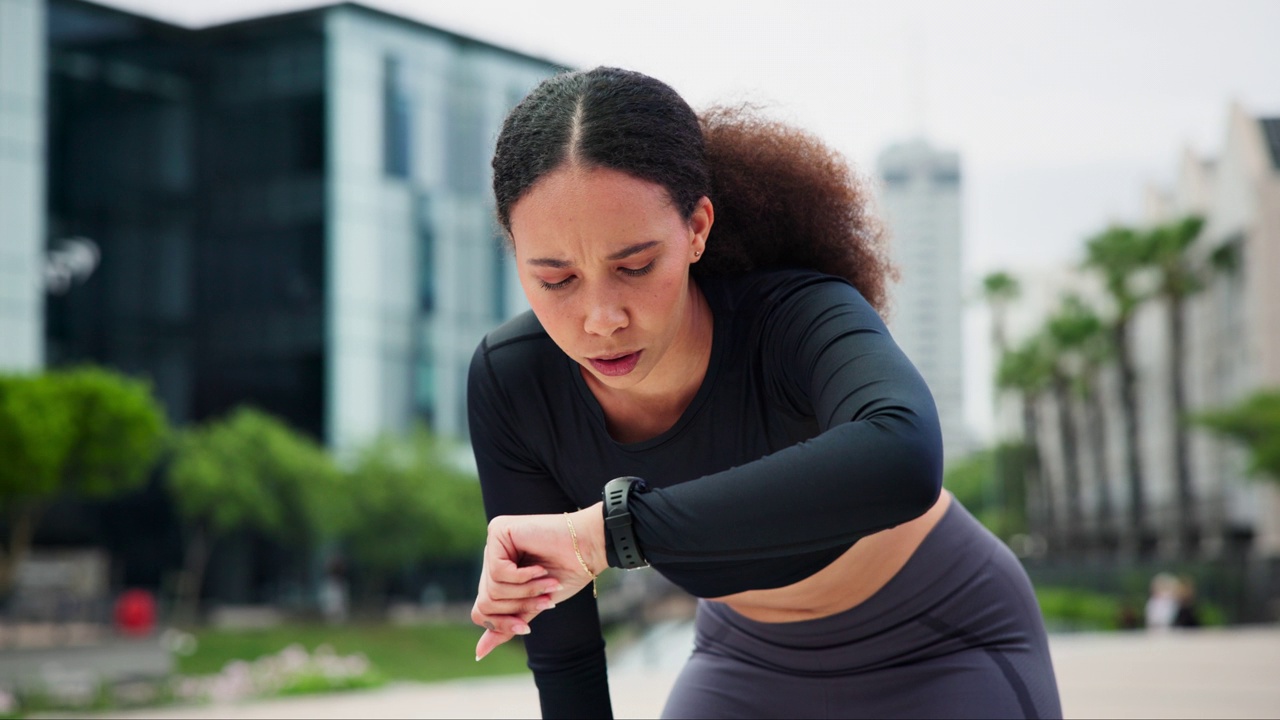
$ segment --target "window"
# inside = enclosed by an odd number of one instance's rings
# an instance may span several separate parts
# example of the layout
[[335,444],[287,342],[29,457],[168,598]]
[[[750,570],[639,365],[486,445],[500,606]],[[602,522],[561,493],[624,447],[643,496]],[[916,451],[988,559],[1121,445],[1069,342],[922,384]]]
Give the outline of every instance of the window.
[[415,222],[418,245],[418,306],[422,312],[429,313],[434,309],[436,289],[435,280],[435,222],[430,195],[422,191],[416,198]]
[[405,86],[402,64],[398,58],[389,56],[384,59],[383,96],[384,154],[384,172],[387,176],[401,178],[410,178],[412,110],[409,94]]

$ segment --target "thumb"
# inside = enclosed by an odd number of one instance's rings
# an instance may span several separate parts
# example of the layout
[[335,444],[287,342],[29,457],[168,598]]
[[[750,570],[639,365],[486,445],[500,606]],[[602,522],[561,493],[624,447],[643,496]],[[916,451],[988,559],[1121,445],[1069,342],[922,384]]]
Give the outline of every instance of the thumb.
[[478,661],[485,657],[495,648],[513,638],[513,634],[500,632],[486,629],[482,635],[476,647],[476,660]]

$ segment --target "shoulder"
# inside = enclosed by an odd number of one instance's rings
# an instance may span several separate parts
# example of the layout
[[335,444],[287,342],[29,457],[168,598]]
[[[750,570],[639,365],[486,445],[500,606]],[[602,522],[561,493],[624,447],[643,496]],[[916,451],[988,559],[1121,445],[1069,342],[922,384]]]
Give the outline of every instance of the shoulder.
[[535,350],[542,341],[550,341],[549,337],[532,311],[524,311],[486,334],[480,345],[479,350],[488,353],[501,351],[505,348],[510,348],[505,352],[518,352]]
[[473,355],[469,376],[469,383],[473,391],[489,386],[510,387],[524,387],[531,381],[542,383],[558,368],[557,358],[564,357],[531,311],[525,311],[487,333],[478,345]]
[[808,269],[776,269],[746,273],[742,275],[708,278],[704,290],[709,297],[714,296],[725,309],[737,314],[744,314],[760,321],[796,319],[797,315],[821,314],[839,308],[852,310],[873,324],[879,324],[879,316],[855,287],[843,278]]
[[474,362],[481,360],[492,369],[516,367],[546,358],[551,350],[557,350],[554,344],[532,311],[525,311],[487,333],[476,348]]

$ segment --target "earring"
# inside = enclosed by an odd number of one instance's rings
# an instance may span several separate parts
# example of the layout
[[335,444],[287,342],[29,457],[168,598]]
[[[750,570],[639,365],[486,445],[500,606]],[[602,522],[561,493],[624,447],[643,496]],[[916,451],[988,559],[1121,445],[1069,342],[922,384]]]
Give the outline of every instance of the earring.
[[699,250],[697,250],[696,252],[695,250],[694,256],[695,258],[700,257],[700,255],[703,253]]

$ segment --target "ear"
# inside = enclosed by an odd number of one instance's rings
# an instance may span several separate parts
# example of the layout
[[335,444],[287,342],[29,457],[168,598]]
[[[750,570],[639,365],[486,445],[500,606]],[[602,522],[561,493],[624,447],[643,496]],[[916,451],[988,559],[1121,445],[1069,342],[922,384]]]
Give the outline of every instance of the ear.
[[690,253],[692,262],[697,262],[705,252],[706,244],[710,231],[714,222],[714,209],[710,199],[704,196],[697,202],[688,222],[691,233]]

